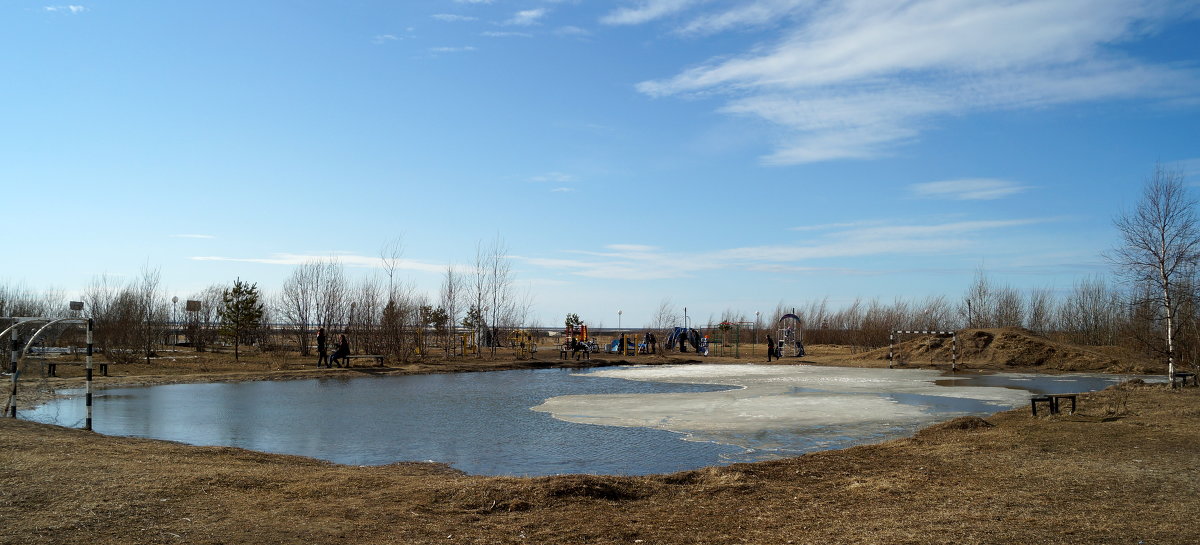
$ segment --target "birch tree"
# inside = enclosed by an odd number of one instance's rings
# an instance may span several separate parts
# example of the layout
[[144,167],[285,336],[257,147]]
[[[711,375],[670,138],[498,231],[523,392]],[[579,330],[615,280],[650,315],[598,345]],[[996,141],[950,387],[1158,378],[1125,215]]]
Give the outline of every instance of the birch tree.
[[489,316],[489,325],[491,329],[491,354],[494,358],[498,347],[501,322],[509,321],[513,304],[511,265],[507,255],[507,246],[498,234],[485,255],[487,293],[490,299]]
[[443,343],[446,357],[450,356],[455,328],[459,322],[458,317],[461,311],[461,302],[463,295],[463,282],[461,276],[455,270],[453,265],[447,265],[441,286],[440,297],[441,308],[445,311],[448,323],[445,339]]
[[1175,329],[1180,289],[1189,284],[1200,258],[1200,229],[1197,225],[1196,200],[1186,191],[1183,175],[1157,164],[1153,175],[1146,181],[1141,198],[1134,210],[1123,213],[1113,221],[1121,236],[1121,243],[1109,256],[1121,276],[1136,286],[1148,286],[1153,288],[1154,305],[1157,311],[1155,317],[1163,322],[1163,337],[1169,377],[1175,372]]

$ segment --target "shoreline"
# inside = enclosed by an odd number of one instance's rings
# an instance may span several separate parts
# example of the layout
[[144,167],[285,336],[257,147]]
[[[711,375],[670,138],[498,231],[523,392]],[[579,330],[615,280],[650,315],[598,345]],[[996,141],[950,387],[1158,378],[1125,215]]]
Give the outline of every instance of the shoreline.
[[0,450],[10,454],[0,461],[0,518],[13,522],[0,529],[0,542],[27,543],[230,542],[317,543],[717,543],[751,542],[930,543],[1126,542],[1188,543],[1200,483],[1199,389],[1129,384],[1081,396],[1079,414],[1031,418],[1027,409],[1006,410],[984,418],[961,418],[923,428],[912,437],[783,459],[637,477],[578,475],[522,478],[470,476],[436,464],[399,464],[360,467],[227,447],[197,447],[164,441],[111,436],[11,419],[0,422]]
[[[546,369],[593,369],[632,366],[740,365],[803,366],[855,369],[880,368],[876,366],[846,364],[851,362],[821,362],[801,361],[778,363],[735,361],[706,362],[690,359],[686,362],[674,361],[642,362],[596,358],[584,361],[559,361],[549,365],[542,365],[538,362],[522,361],[495,362],[496,366],[486,369],[461,370],[416,368],[376,367],[258,371],[163,375],[139,375],[119,377],[105,377],[104,382],[94,383],[95,390],[148,387],[175,384],[206,384],[285,380],[305,380],[334,378],[345,379],[375,376],[408,376]],[[1061,375],[1097,375],[1122,376],[1117,374],[1089,372],[1066,372],[1040,373],[1028,370],[1012,371],[989,369],[962,369],[955,371],[932,366],[904,366],[897,370],[928,370],[939,371],[939,377],[954,377],[990,375],[1025,374],[1054,376]],[[928,428],[940,425],[956,417],[946,417],[898,435],[854,441],[847,445],[753,462],[732,462],[701,467],[696,470],[742,463],[758,463],[775,459],[785,459],[814,452],[837,451],[864,445],[871,445],[913,437]],[[60,399],[82,399],[83,392],[62,393],[68,390],[81,390],[84,385],[79,377],[64,379],[50,391],[39,390],[40,395],[31,396],[41,404]],[[400,460],[377,465],[407,464],[445,467],[453,471],[459,471],[445,462]],[[704,381],[697,384],[718,384],[735,389],[747,389],[745,385]],[[990,418],[1005,412],[1022,410],[1020,405],[1007,409],[1002,409],[980,418]],[[467,476],[490,477],[533,478],[526,476],[514,476],[462,473]],[[315,461],[353,467],[357,464],[341,464],[320,458],[310,458]],[[266,451],[253,451],[265,454],[306,457],[302,455],[277,453]],[[662,428],[666,431],[687,436],[689,432]],[[34,409],[40,405],[28,405],[26,411]],[[118,435],[112,437],[132,437]]]

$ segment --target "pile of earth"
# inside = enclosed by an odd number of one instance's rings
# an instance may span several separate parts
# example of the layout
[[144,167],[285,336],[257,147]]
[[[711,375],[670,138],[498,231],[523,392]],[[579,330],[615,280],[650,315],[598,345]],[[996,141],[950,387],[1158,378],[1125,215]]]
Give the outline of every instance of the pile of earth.
[[[1122,347],[1106,346],[1084,346],[1052,340],[1023,328],[960,329],[957,338],[958,363],[972,367],[1005,368],[1035,368],[1041,370],[1074,371],[1098,371],[1114,373],[1148,373],[1159,372],[1161,366]],[[893,349],[897,363],[909,364],[949,364],[951,360],[952,341],[950,337],[931,335],[912,335],[900,339]],[[885,347],[856,355],[855,360],[888,360],[889,348]]]

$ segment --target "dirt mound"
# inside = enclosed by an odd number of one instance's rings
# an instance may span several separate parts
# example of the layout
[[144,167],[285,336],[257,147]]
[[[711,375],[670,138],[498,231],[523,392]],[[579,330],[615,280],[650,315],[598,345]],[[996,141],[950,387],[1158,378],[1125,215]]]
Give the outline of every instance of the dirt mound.
[[[1047,370],[1074,371],[1146,372],[1152,367],[1143,361],[1137,361],[1125,351],[1114,347],[1089,347],[1055,341],[1021,328],[962,329],[958,334],[958,362],[969,366],[1003,368],[1023,368],[1032,367]],[[952,338],[929,335],[914,335],[903,339],[893,348],[897,362],[912,364],[950,364],[951,358]],[[889,348],[881,348],[857,355],[856,360],[887,360]]]

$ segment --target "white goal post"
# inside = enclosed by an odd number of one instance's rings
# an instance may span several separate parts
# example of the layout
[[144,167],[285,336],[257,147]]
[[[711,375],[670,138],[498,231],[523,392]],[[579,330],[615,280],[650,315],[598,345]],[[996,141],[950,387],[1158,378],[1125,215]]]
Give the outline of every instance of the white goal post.
[[954,331],[914,331],[897,330],[890,332],[889,337],[888,368],[892,368],[895,364],[894,351],[897,335],[931,335],[943,337],[950,337],[952,342],[951,347],[952,371],[956,371],[957,367],[957,333]]

